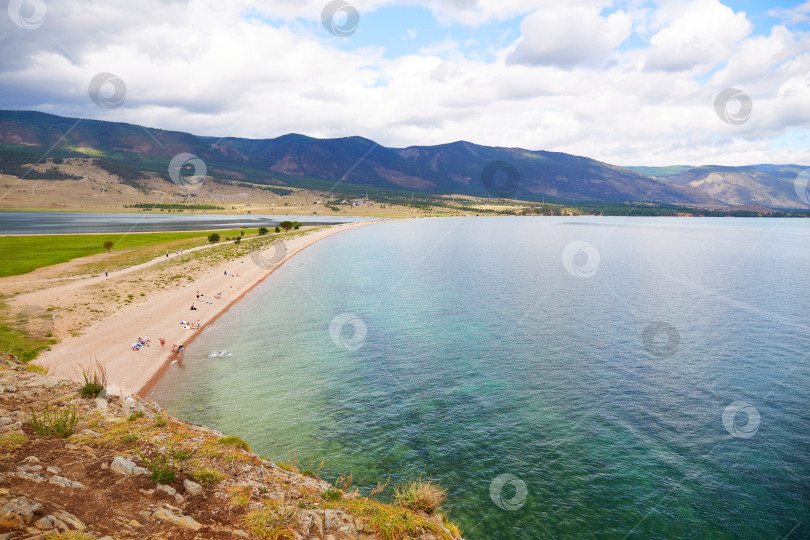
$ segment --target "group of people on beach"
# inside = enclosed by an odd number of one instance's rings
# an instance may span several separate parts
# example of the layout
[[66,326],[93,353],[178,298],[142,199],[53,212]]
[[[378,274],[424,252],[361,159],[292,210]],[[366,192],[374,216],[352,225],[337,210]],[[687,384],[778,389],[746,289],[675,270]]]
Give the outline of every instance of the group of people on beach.
[[183,344],[177,345],[173,344],[171,348],[171,351],[173,354],[182,355],[182,354],[184,350],[184,346]]
[[137,341],[131,345],[131,350],[137,352],[141,350],[143,346],[149,347],[151,343],[151,339],[147,336],[142,337],[138,335]]
[[[145,346],[148,347],[151,345],[151,339],[147,336],[142,336],[144,337],[139,336],[136,342],[131,345],[131,350],[137,352],[141,350],[141,348]],[[159,342],[162,349],[166,342],[164,338],[160,337]]]

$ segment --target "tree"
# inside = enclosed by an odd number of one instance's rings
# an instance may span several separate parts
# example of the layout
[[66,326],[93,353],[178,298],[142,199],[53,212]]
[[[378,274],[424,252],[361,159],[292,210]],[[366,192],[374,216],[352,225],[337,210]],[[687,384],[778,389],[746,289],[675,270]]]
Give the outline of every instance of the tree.
[[281,231],[280,227],[278,226],[275,227],[275,232],[278,233]]
[[286,221],[279,222],[279,226],[287,232],[294,227],[294,226],[293,222],[284,220]]
[[114,246],[114,242],[109,240],[103,242],[103,248],[109,252],[107,253],[111,252],[111,250]]
[[302,225],[302,223],[297,221],[294,221],[293,224],[293,229],[298,230]]
[[211,243],[215,243],[219,241],[220,241],[220,237],[217,233],[213,233],[208,236],[208,241]]
[[242,236],[239,236],[235,238],[234,243],[237,245],[241,243],[241,240]]
[[266,227],[262,227],[258,229],[258,234],[260,235],[264,235],[268,234],[269,231],[268,230]]

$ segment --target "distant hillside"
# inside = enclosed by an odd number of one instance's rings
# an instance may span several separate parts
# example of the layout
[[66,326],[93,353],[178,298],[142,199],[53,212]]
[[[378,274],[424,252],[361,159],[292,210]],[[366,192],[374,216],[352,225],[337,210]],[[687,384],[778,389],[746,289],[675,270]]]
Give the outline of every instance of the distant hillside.
[[55,145],[49,156],[98,157],[139,170],[156,172],[168,182],[168,162],[178,153],[187,152],[200,157],[206,163],[208,175],[218,179],[329,190],[336,186],[340,193],[360,190],[453,193],[486,196],[488,191],[481,179],[488,166],[497,161],[502,165],[491,170],[496,189],[509,183],[507,171],[512,174],[510,190],[489,190],[497,195],[539,199],[546,197],[560,200],[621,202],[630,201],[715,205],[722,204],[755,204],[784,207],[801,206],[789,199],[787,174],[783,166],[770,166],[772,170],[747,169],[745,178],[707,168],[681,166],[662,168],[623,168],[583,157],[562,153],[476,145],[463,141],[440,145],[387,148],[362,137],[319,139],[292,133],[272,139],[257,139],[204,137],[124,123],[71,119],[33,111],[0,111],[0,152],[4,152],[14,170],[20,170],[19,155],[8,159],[8,153],[27,149],[40,155]]
[[[794,181],[797,175],[805,168],[797,165],[754,165],[743,167],[708,166],[689,168],[675,174],[659,175],[667,181],[678,186],[696,189],[717,200],[733,206],[746,205],[756,205],[774,208],[808,208],[807,204],[796,195]],[[665,170],[673,169],[666,166]]]

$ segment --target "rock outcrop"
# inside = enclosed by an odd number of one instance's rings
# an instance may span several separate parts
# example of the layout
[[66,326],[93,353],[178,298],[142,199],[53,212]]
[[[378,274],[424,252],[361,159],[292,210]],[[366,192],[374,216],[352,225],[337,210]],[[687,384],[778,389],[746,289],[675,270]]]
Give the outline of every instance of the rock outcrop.
[[384,538],[461,539],[458,529],[441,515],[428,516],[345,492],[318,478],[299,473],[294,466],[281,467],[250,452],[242,439],[171,418],[158,405],[132,397],[81,398],[79,385],[37,373],[7,354],[0,356],[0,540],[42,538],[62,533],[81,534],[70,538],[136,539],[147,538],[199,539],[240,538],[272,538],[342,540]]

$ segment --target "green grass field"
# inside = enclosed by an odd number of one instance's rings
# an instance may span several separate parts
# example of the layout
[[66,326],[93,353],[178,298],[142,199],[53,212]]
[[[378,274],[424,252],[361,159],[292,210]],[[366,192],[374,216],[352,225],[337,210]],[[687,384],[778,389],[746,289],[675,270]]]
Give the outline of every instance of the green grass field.
[[223,240],[227,237],[238,236],[241,230],[245,230],[245,238],[257,236],[257,229],[238,229],[234,230],[152,233],[125,234],[71,235],[15,236],[0,237],[0,277],[24,274],[39,268],[69,261],[73,259],[105,252],[102,244],[108,240],[115,242],[111,255],[110,269],[128,265],[133,262],[133,256],[141,259],[148,260],[159,255],[161,251],[169,250],[186,249],[208,243],[207,237],[210,232],[216,232]]

